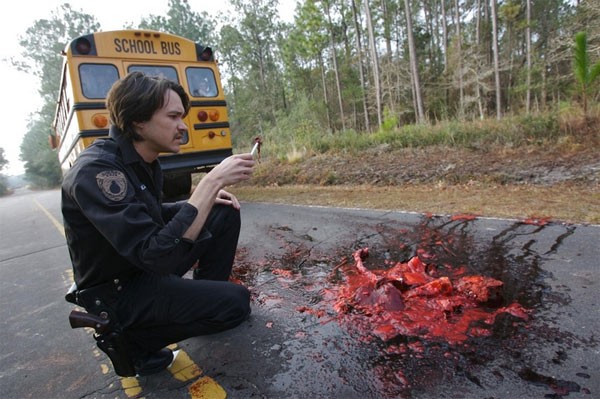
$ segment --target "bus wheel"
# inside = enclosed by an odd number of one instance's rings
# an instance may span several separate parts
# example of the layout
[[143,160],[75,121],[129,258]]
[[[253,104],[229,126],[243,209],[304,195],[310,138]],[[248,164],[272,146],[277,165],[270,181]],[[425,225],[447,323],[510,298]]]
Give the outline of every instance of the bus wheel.
[[190,195],[192,183],[191,173],[186,173],[184,174],[167,174],[164,176],[163,189],[164,200],[176,200],[187,199]]

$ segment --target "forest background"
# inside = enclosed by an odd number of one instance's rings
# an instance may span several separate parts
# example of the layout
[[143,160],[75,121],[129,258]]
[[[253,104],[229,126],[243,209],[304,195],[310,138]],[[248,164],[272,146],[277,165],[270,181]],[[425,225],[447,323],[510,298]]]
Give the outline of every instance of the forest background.
[[[234,11],[231,15],[211,15],[193,10],[185,0],[168,0],[168,14],[143,16],[136,27],[170,32],[211,46],[217,55],[225,84],[236,153],[248,150],[257,135],[263,139],[262,159],[252,184],[235,188],[237,194],[251,199],[356,206],[438,212],[469,212],[496,216],[551,217],[575,221],[600,223],[600,137],[600,61],[600,3],[596,0],[344,0],[298,1],[293,23],[280,21],[277,0],[231,0]],[[73,37],[103,29],[94,17],[72,8],[67,2],[46,19],[37,20],[21,37],[22,58],[12,64],[38,78],[43,107],[31,117],[21,148],[27,179],[37,187],[57,187],[62,178],[56,155],[48,146],[60,77],[61,51]],[[5,162],[0,148],[0,169]],[[498,197],[503,199],[497,206],[491,205]]]

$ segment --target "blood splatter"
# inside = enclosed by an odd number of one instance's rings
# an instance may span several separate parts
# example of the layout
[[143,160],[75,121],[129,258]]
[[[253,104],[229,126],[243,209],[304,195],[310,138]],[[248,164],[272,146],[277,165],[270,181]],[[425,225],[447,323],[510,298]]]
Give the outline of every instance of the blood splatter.
[[[590,393],[590,388],[576,386],[565,380],[551,380],[535,372],[549,350],[566,352],[574,345],[597,346],[596,340],[586,340],[564,331],[540,315],[540,310],[552,315],[552,306],[569,304],[569,295],[548,285],[551,274],[543,268],[543,255],[556,252],[566,238],[573,234],[575,227],[566,226],[561,230],[545,218],[533,218],[504,226],[500,229],[486,228],[472,214],[449,217],[423,216],[417,224],[384,223],[356,227],[365,231],[361,236],[335,243],[338,250],[323,246],[286,226],[272,226],[269,230],[279,245],[270,252],[240,248],[233,273],[250,288],[254,303],[269,312],[298,320],[306,327],[293,331],[294,339],[311,341],[320,327],[331,333],[334,323],[339,323],[348,335],[336,335],[335,341],[347,343],[338,353],[360,362],[376,378],[372,390],[380,397],[411,397],[419,393],[429,393],[431,397],[441,397],[445,389],[460,387],[466,394],[491,389],[516,380],[523,383],[523,392],[528,391],[527,385],[544,386],[553,389],[546,397],[561,397],[573,392]],[[544,242],[548,247],[535,247],[540,232],[548,226],[558,230],[554,241]],[[564,361],[563,357],[547,359],[553,367]]]

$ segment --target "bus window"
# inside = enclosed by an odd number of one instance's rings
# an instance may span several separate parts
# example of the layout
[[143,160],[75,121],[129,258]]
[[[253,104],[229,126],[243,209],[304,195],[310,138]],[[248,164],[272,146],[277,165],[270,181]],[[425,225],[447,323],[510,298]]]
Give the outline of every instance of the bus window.
[[186,75],[189,87],[189,92],[196,97],[215,97],[217,94],[217,88],[214,74],[212,70],[208,68],[203,68],[191,67],[186,69]]
[[79,67],[79,73],[83,95],[89,99],[104,99],[115,81],[117,81],[119,77],[117,68],[113,65],[107,64],[81,64]]
[[179,81],[176,70],[175,68],[168,66],[161,66],[139,65],[133,65],[128,68],[128,72],[139,71],[145,74],[145,75],[166,78],[175,82],[179,83]]

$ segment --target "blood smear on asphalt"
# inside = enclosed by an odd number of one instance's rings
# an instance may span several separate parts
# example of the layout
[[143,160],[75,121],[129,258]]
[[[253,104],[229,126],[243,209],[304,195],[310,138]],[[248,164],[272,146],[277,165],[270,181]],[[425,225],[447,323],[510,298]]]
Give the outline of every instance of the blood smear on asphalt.
[[494,322],[498,315],[507,313],[524,320],[528,320],[528,311],[516,302],[502,306],[502,282],[493,278],[479,275],[467,275],[465,267],[452,267],[447,265],[440,269],[424,263],[416,256],[405,263],[385,261],[385,268],[374,270],[367,269],[362,261],[368,257],[368,247],[353,252],[354,263],[348,263],[341,268],[345,278],[341,286],[330,293],[334,295],[334,308],[341,317],[367,335],[372,334],[384,341],[389,341],[399,336],[423,338],[432,341],[445,341],[451,344],[458,344],[471,338],[491,335]]

